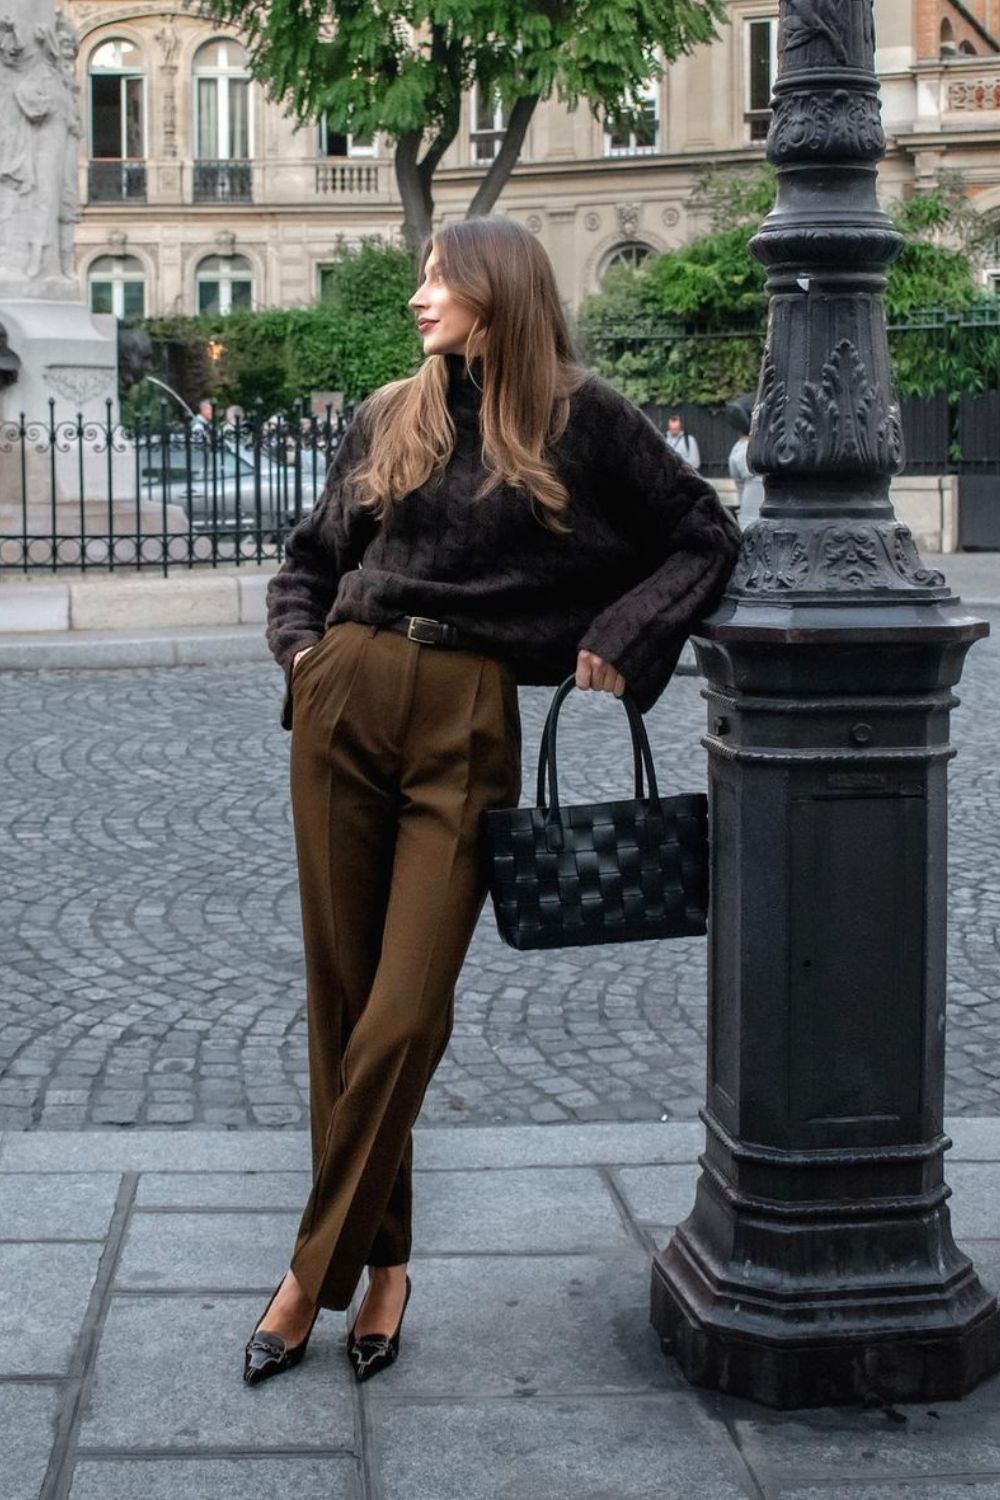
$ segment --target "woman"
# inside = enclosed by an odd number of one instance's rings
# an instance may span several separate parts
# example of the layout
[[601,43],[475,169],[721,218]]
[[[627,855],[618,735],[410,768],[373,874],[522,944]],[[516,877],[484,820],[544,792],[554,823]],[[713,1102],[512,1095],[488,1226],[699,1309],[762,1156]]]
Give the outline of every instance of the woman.
[[575,362],[550,262],[534,237],[509,219],[475,218],[441,229],[425,253],[422,282],[411,301],[426,358],[414,377],[384,386],[362,403],[339,448],[320,505],[288,537],[286,560],[268,588],[268,644],[288,677],[281,722],[292,728],[291,785],[305,941],[309,1028],[313,1183],[287,1272],[246,1348],[245,1376],[253,1384],[299,1362],[319,1307],[347,1309],[366,1265],[368,1288],[346,1346],[359,1381],[393,1361],[410,1286],[412,1125],[451,1031],[454,988],[487,889],[481,818],[487,808],[516,804],[521,786],[517,683],[556,683],[575,670],[580,688],[632,694],[646,710],[666,685],[691,624],[716,601],[735,557],[739,535],[708,484],[666,450],[662,437],[637,409]]

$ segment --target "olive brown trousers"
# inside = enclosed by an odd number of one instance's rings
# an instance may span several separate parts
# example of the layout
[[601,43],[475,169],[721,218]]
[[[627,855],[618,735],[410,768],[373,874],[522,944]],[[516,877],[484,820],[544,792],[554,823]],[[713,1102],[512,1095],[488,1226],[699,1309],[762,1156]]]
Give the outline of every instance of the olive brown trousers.
[[454,988],[486,894],[488,874],[482,814],[491,807],[516,805],[520,791],[520,728],[516,683],[511,669],[491,656],[414,642],[391,630],[341,621],[292,670],[291,788],[304,936],[307,992],[313,1180],[290,1265],[307,1294],[321,1307],[348,1308],[365,1265],[405,1264],[411,1254],[412,1132],[429,1081],[452,1033]]

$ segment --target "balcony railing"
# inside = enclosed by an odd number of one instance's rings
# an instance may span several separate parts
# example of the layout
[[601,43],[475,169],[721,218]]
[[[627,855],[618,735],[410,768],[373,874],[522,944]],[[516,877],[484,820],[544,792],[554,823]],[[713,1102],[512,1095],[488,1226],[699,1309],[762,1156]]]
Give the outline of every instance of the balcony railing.
[[128,202],[145,203],[147,195],[147,182],[146,165],[144,161],[103,159],[90,161],[88,171],[88,201],[93,203],[116,202]]
[[316,193],[349,196],[377,195],[380,187],[378,165],[370,163],[346,162],[339,163],[326,162],[316,165],[315,174]]
[[252,202],[252,163],[248,160],[198,160],[194,162],[193,177],[193,202]]

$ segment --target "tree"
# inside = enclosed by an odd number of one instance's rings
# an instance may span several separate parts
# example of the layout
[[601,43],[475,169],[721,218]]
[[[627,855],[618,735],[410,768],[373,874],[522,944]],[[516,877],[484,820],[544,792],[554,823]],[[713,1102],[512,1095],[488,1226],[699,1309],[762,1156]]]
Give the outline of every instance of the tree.
[[505,127],[495,155],[467,207],[468,217],[491,211],[520,154],[528,124],[539,101],[556,97],[572,109],[582,97],[608,127],[630,128],[641,123],[640,89],[651,78],[661,76],[660,57],[669,62],[714,38],[727,9],[721,0],[461,0],[236,0],[203,0],[203,10],[238,28],[248,47],[253,76],[303,124],[326,116],[333,130],[357,135],[386,134],[395,142],[395,171],[404,212],[403,235],[413,251],[431,231],[435,172],[459,131],[462,95],[474,84],[502,106]]

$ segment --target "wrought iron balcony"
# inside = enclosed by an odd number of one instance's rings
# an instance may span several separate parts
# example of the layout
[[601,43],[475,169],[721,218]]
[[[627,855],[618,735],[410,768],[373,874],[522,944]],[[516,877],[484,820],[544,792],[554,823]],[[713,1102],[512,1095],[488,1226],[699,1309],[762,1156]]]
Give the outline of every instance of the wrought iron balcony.
[[193,162],[193,201],[198,202],[252,202],[252,163],[248,160],[201,160]]
[[147,196],[147,178],[145,161],[111,159],[90,160],[88,172],[88,201],[93,203],[112,202],[128,202],[145,203]]

